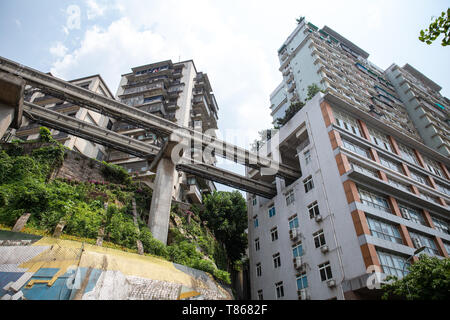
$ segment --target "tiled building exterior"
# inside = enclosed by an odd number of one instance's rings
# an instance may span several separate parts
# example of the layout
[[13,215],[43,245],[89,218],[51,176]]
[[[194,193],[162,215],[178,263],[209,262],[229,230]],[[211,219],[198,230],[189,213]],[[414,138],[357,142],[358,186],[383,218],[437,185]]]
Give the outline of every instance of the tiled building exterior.
[[[276,177],[277,196],[270,200],[248,195],[249,248],[251,291],[252,299],[366,299],[379,297],[377,291],[370,289],[371,271],[402,276],[413,252],[420,247],[425,247],[424,253],[447,258],[450,252],[450,160],[441,150],[430,144],[427,136],[416,127],[403,94],[398,91],[395,71],[401,68],[392,67],[385,72],[367,60],[367,53],[326,26],[320,30],[312,24],[302,20],[280,49],[279,54],[283,80],[271,96],[271,109],[274,120],[284,115],[284,111],[294,101],[305,100],[308,86],[315,82],[324,90],[308,102],[266,145],[268,155],[279,153],[282,161],[298,167],[303,174],[297,181],[286,181]],[[259,178],[259,172],[249,169],[246,175]],[[445,98],[435,101],[448,111]]]

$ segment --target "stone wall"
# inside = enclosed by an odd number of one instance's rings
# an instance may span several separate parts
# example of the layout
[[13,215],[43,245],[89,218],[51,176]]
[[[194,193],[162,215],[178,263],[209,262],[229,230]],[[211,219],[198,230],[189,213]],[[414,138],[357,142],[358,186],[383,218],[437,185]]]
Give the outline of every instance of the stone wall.
[[[88,157],[78,152],[66,149],[65,154],[65,159],[62,166],[59,168],[55,168],[55,170],[52,174],[51,179],[60,178],[86,182],[90,180],[103,181],[111,182],[103,176],[101,170],[104,166],[102,163],[94,159]],[[46,146],[50,146],[52,144],[39,142],[23,143],[19,145],[23,152],[23,154],[30,154],[35,149]],[[11,148],[13,144],[7,143],[2,143],[0,146],[5,149]]]

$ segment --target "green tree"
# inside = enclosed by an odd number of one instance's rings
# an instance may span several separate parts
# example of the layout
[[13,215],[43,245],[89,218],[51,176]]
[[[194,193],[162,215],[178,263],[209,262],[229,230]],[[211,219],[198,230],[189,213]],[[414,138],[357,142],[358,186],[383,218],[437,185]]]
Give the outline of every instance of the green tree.
[[276,123],[277,127],[280,127],[286,124],[298,111],[302,109],[305,104],[302,102],[295,102],[297,103],[292,103],[285,112],[285,114],[283,118],[278,118],[276,119]]
[[448,300],[450,296],[450,258],[441,259],[422,254],[418,261],[409,266],[409,273],[399,280],[394,276],[389,276],[385,279],[388,283],[382,285],[383,294],[382,298],[386,300],[390,298],[401,298],[411,300]]
[[430,23],[428,29],[422,30],[420,32],[419,40],[429,45],[434,41],[442,34],[444,36],[441,43],[442,46],[446,46],[450,44],[450,35],[449,37],[450,21],[449,17],[450,15],[450,8],[448,8],[446,12],[442,12],[440,16]]
[[204,201],[205,209],[201,214],[201,219],[208,222],[208,226],[213,232],[216,238],[225,245],[226,252],[231,262],[239,261],[244,254],[247,247],[247,238],[245,232],[247,225],[247,213],[246,202],[241,193],[238,191],[231,192],[215,191],[214,193],[205,197]]
[[306,99],[307,101],[312,99],[318,92],[322,92],[322,91],[318,85],[314,83],[307,87],[307,97]]

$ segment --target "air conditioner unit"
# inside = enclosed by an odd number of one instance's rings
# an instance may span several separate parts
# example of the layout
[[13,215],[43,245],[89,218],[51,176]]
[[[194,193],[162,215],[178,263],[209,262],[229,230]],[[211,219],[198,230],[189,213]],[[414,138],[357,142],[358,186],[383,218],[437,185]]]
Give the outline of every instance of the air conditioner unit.
[[323,253],[327,253],[329,251],[329,247],[326,245],[324,245],[320,247],[321,252]]
[[294,228],[295,229],[291,229],[289,232],[290,236],[291,241],[292,240],[296,239],[299,235],[298,229]]
[[323,219],[321,215],[320,214],[315,216],[315,221],[318,222],[322,221],[322,219]]
[[336,281],[333,279],[331,279],[327,281],[327,286],[331,288],[331,287],[335,287],[336,285]]
[[409,213],[407,209],[403,208],[400,208],[401,214],[403,218],[410,220],[411,218]]
[[418,249],[422,247],[422,246],[421,242],[419,238],[412,238],[412,241],[415,248]]
[[299,256],[294,259],[294,265],[295,269],[300,270],[302,270],[304,267],[304,265],[301,257]]
[[302,289],[297,291],[298,295],[298,299],[301,300],[309,300],[310,298],[309,294],[308,294],[306,289]]

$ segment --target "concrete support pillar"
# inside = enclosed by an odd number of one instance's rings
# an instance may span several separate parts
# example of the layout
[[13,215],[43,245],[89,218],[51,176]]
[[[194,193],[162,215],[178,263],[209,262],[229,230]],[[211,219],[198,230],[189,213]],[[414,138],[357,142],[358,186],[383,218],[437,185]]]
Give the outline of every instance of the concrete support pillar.
[[152,233],[153,237],[159,240],[165,244],[167,243],[171,204],[173,187],[176,175],[175,165],[170,158],[162,158],[158,163],[154,182],[155,188],[153,189],[151,205],[148,225]]
[[0,72],[0,139],[10,126],[16,129],[19,129],[22,120],[23,104],[23,96],[25,81],[20,78],[4,72]]
[[153,161],[149,168],[156,168],[156,175],[154,181],[151,206],[149,216],[148,225],[153,236],[155,238],[167,245],[167,241],[170,215],[172,196],[174,188],[175,179],[177,176],[176,163],[188,147],[187,141],[182,141],[176,134],[172,134],[166,144],[161,148],[160,152]]
[[0,139],[4,134],[11,124],[14,118],[15,108],[2,104],[0,104]]

